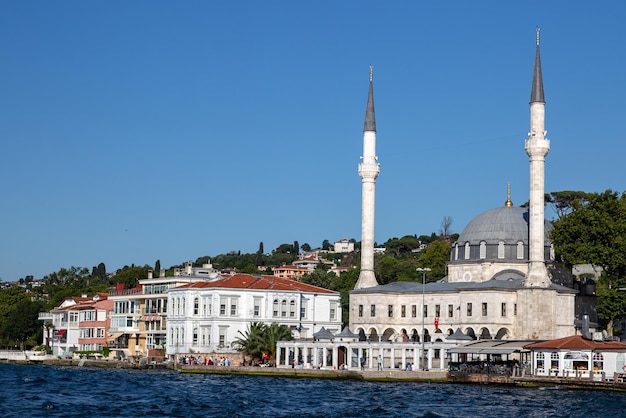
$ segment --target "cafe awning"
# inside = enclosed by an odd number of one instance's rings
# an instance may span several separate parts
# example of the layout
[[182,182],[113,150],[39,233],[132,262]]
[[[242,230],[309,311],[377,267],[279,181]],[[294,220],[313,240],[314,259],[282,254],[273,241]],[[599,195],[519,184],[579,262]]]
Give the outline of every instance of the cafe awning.
[[508,355],[517,352],[525,352],[530,351],[523,347],[531,342],[527,341],[494,340],[493,340],[477,340],[479,341],[474,341],[449,349],[447,353],[466,354],[491,354]]
[[115,332],[117,333],[113,333],[109,336],[109,340],[115,340],[124,334],[121,332]]
[[63,337],[67,332],[67,330],[65,329],[58,329],[60,330],[56,330],[54,334],[55,337]]

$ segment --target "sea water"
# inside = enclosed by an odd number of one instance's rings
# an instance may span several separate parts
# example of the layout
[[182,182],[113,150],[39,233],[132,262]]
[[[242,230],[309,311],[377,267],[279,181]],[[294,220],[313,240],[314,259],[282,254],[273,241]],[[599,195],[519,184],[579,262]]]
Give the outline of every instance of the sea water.
[[575,390],[560,388],[522,388],[483,385],[428,383],[384,383],[360,381],[343,381],[308,378],[281,378],[234,375],[187,374],[169,370],[134,370],[124,369],[0,364],[0,417],[7,417],[310,417],[519,417],[626,417],[626,392]]

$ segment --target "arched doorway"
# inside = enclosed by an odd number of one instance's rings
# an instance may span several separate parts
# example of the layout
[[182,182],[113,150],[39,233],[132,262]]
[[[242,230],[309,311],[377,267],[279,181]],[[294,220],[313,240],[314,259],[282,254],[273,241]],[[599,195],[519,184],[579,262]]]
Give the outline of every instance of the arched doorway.
[[392,328],[387,328],[383,333],[381,340],[382,342],[395,341],[397,340],[398,335],[396,331]]
[[374,342],[378,342],[379,340],[379,338],[377,330],[375,328],[371,328],[369,332],[369,341]]
[[492,339],[492,337],[488,329],[486,328],[482,328],[480,333],[480,337],[479,339],[483,340]]
[[345,346],[339,346],[338,349],[338,364],[340,369],[342,365],[347,365],[347,357],[348,359],[347,352],[347,347]]
[[468,327],[465,332],[466,335],[471,337],[471,338],[475,340],[476,339],[476,335],[474,329],[470,327]]
[[510,334],[507,328],[500,328],[497,333],[495,339],[498,339],[505,340],[509,338]]

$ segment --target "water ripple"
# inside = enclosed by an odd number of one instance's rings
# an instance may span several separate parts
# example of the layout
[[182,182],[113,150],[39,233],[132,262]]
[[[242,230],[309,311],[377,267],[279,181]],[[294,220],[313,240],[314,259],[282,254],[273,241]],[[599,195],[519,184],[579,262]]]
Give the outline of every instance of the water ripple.
[[72,367],[37,366],[22,366],[2,364],[0,368],[0,379],[4,383],[0,398],[0,417],[122,417],[131,416],[248,418],[253,417],[303,417],[307,418],[330,417],[421,417],[428,418],[451,417],[580,417],[584,418],[622,416],[626,403],[626,395],[617,392],[558,389],[537,389],[474,385],[413,383],[386,383],[313,379],[297,379],[228,375],[191,375],[168,371],[144,371],[120,369],[96,369]]

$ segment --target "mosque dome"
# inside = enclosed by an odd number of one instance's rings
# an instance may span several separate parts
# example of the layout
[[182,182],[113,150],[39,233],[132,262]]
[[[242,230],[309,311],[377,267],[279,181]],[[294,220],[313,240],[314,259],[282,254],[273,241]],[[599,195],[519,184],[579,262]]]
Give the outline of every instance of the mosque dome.
[[[484,260],[503,261],[528,261],[529,235],[529,213],[527,207],[515,207],[511,205],[490,209],[480,214],[470,221],[464,229],[452,249],[452,261]],[[551,259],[551,243],[546,234],[552,227],[550,222],[544,221],[546,236],[544,244],[546,251],[546,260]]]

